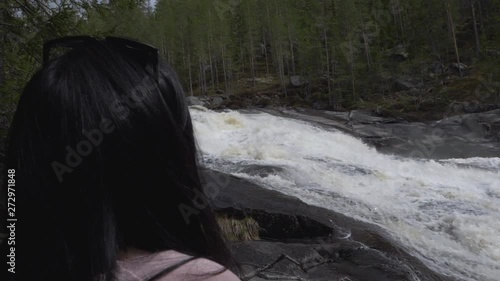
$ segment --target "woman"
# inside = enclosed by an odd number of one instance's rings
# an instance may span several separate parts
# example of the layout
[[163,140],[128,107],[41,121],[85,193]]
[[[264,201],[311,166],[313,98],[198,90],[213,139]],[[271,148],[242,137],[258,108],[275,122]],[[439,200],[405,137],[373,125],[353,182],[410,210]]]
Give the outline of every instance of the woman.
[[[193,128],[180,83],[174,71],[164,62],[158,59],[157,50],[149,46],[122,38],[110,37],[103,39],[81,36],[56,39],[44,44],[44,65],[32,78],[21,95],[8,138],[7,169],[15,169],[15,273],[7,272],[7,280],[39,281],[48,280],[82,281],[97,280],[240,280],[227,268],[236,269],[211,209],[195,203],[203,192],[199,177]],[[8,256],[12,249],[6,240],[2,246],[2,257]]]

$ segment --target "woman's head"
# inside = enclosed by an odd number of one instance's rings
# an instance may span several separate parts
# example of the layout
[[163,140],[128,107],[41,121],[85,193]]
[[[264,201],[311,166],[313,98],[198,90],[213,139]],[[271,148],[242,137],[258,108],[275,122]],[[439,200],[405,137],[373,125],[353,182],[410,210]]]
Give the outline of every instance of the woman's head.
[[[22,93],[8,140],[7,169],[16,169],[17,187],[16,191],[18,226],[16,231],[18,248],[17,258],[18,280],[87,280],[99,274],[112,272],[118,252],[132,247],[148,251],[172,249],[198,256],[208,257],[224,265],[229,265],[230,259],[211,210],[206,208],[198,209],[193,201],[202,191],[197,167],[195,142],[192,126],[183,91],[175,72],[164,62],[147,62],[140,51],[113,40],[87,39],[67,52],[50,60],[35,74]],[[197,215],[186,220],[181,211],[181,206],[197,210]]]

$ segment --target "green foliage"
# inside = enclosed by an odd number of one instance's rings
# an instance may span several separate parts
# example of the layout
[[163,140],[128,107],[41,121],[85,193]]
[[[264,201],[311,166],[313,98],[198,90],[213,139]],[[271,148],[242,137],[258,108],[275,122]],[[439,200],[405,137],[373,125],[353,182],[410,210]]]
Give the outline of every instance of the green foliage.
[[[57,36],[85,34],[101,36],[111,35],[128,37],[147,42],[157,47],[162,55],[178,72],[188,92],[202,94],[248,92],[248,87],[241,88],[240,80],[252,79],[254,90],[258,91],[258,78],[273,76],[279,89],[286,94],[290,76],[299,75],[314,84],[315,99],[346,107],[362,106],[368,100],[377,100],[379,96],[397,92],[392,81],[402,76],[420,79],[421,83],[434,84],[440,76],[429,77],[429,72],[433,65],[440,64],[447,67],[457,59],[454,47],[458,47],[460,61],[468,65],[474,65],[472,74],[496,81],[500,78],[497,67],[500,54],[499,46],[500,0],[417,0],[413,1],[393,0],[350,1],[338,0],[206,0],[156,0],[154,6],[147,0],[80,0],[76,1],[56,0],[7,0],[0,4],[0,26],[3,42],[0,51],[0,101],[15,102],[23,86],[39,65],[42,42]],[[471,17],[472,6],[476,14],[475,23]],[[456,32],[456,39],[451,36],[451,26]],[[478,30],[477,41],[474,31],[474,25]],[[475,49],[478,44],[481,48],[480,52]],[[445,8],[449,1],[450,9]]]

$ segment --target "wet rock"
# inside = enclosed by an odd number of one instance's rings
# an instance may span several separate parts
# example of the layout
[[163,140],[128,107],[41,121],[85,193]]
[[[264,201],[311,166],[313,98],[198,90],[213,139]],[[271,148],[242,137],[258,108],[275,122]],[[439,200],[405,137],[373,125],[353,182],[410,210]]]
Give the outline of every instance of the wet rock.
[[224,99],[223,98],[219,96],[216,96],[211,99],[211,106],[213,107],[217,107],[221,106],[224,102]]
[[[275,191],[269,190],[239,178],[206,169],[202,174],[208,194],[212,194],[217,191],[211,203],[216,212],[235,219],[242,219],[250,217],[259,225],[259,234],[260,240],[233,242],[231,247],[237,261],[243,264],[243,272],[250,281],[264,280],[278,277],[282,280],[301,280],[296,277],[308,280],[354,280],[373,281],[378,280],[393,281],[416,280],[451,280],[434,272],[413,256],[405,252],[404,248],[394,241],[379,227],[356,220],[326,209],[308,205],[300,200]],[[258,269],[267,266],[265,270]]]

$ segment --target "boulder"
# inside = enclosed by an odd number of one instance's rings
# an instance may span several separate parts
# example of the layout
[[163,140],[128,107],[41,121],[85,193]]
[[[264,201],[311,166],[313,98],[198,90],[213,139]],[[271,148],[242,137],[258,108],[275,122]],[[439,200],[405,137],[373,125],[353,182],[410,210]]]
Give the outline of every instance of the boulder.
[[396,88],[401,91],[407,91],[412,89],[415,88],[415,85],[410,82],[410,81],[402,79],[403,78],[396,78],[394,81]]
[[458,71],[464,71],[468,69],[468,66],[462,63],[453,63],[449,66],[454,69]]
[[463,109],[465,113],[476,113],[480,111],[480,105],[479,103],[474,101],[469,101],[471,102],[465,102],[463,105]]
[[409,58],[409,54],[405,46],[401,44],[400,44],[395,47],[391,49],[387,50],[387,55],[394,60],[399,61],[403,61]]
[[189,96],[185,98],[188,106],[203,106],[206,104],[198,98],[193,96]]
[[290,77],[290,82],[292,86],[296,87],[300,87],[304,85],[304,82],[301,76],[295,75]]
[[326,103],[319,101],[315,101],[313,104],[313,109],[318,110],[323,110],[329,107],[328,106]]
[[211,99],[211,107],[215,107],[215,108],[219,107],[224,103],[224,99],[220,96],[216,96]]

